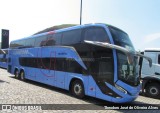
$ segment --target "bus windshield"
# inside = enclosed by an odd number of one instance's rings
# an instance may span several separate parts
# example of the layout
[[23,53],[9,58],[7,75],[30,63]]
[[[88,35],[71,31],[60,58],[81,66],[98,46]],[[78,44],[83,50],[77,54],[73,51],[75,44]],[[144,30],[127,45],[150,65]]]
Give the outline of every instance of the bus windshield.
[[128,35],[127,33],[126,35],[126,33],[122,31],[117,28],[109,26],[109,28],[111,32],[111,34],[113,38],[115,45],[117,45],[125,48],[131,51],[135,51],[135,50],[131,41]]
[[133,55],[128,56],[133,58],[129,58],[132,59],[132,62],[128,62],[127,55],[125,53],[118,51],[117,50],[118,64],[118,78],[122,81],[133,86],[135,86],[139,85],[140,81],[139,83],[140,76],[139,78],[138,67],[138,57],[137,57]]

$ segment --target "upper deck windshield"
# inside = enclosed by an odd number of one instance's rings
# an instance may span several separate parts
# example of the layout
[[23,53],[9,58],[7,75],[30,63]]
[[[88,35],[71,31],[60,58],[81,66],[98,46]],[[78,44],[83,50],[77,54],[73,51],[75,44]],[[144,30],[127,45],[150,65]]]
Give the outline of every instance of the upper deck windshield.
[[109,26],[110,31],[113,38],[114,44],[125,48],[131,51],[135,51],[135,50],[131,41],[128,35],[127,33],[126,35],[126,33],[122,31],[117,28]]
[[109,37],[106,32],[104,28],[100,27],[89,27],[85,29],[84,38],[85,40],[92,41],[105,42],[110,43],[109,38]]
[[[133,86],[136,86],[140,83],[139,82],[138,65],[137,64],[138,60],[136,56],[132,55],[132,53],[131,53],[127,55],[125,53],[118,51],[117,51],[118,67],[118,78],[124,82],[125,82]],[[135,50],[127,34],[124,32],[114,27],[112,27],[110,26],[109,28],[111,32],[111,34],[113,38],[113,40],[116,46],[117,45],[123,47],[134,53]]]

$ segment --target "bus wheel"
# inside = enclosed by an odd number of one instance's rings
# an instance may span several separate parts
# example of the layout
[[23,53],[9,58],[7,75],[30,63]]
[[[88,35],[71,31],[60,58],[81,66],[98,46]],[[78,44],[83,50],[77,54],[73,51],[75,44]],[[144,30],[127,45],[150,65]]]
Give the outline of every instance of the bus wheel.
[[72,84],[72,86],[71,91],[73,95],[77,98],[83,98],[85,94],[84,93],[84,88],[83,83],[79,80],[75,80]]
[[15,77],[15,78],[19,79],[19,73],[17,68],[14,73]]
[[152,83],[148,85],[147,84],[146,90],[146,94],[148,97],[155,98],[160,98],[160,85],[156,83]]
[[25,79],[25,75],[24,71],[21,71],[20,74],[20,78],[23,82]]

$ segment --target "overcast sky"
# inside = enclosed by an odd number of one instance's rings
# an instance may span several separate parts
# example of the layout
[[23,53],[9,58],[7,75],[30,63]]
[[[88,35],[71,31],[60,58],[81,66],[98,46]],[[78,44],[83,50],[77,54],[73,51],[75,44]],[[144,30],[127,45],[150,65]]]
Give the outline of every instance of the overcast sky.
[[[119,28],[123,30],[128,33],[137,51],[138,50],[144,50],[144,48],[149,48],[160,47],[160,0],[103,0],[83,0],[83,7],[82,24],[93,23],[105,23],[110,24]],[[0,29],[6,29],[10,30],[10,41],[13,40],[29,36],[39,31],[44,29],[55,25],[66,24],[79,24],[80,0],[0,0]]]

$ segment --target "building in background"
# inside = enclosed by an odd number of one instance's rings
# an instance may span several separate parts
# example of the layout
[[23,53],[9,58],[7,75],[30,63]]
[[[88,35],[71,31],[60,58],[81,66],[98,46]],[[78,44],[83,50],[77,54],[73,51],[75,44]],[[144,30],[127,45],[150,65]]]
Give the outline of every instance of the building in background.
[[3,29],[2,28],[1,37],[2,35],[1,39],[1,43],[0,47],[3,49],[10,47],[9,46],[9,30]]

